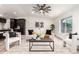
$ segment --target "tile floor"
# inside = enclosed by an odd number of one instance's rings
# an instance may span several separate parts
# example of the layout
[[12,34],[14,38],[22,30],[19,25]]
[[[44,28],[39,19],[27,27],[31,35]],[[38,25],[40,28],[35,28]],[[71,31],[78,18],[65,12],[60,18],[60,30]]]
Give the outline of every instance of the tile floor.
[[[29,52],[29,42],[24,39],[22,39],[22,41],[21,45],[17,45],[19,44],[17,42],[12,45],[11,46],[10,50],[8,51],[7,52],[4,48],[4,46],[2,50],[0,50],[1,53],[6,54],[25,54],[30,53],[28,54],[33,54],[38,53],[36,54],[43,53],[47,53],[48,55],[48,53],[52,54],[50,53],[55,54],[53,53],[58,54],[70,54],[71,53],[67,47],[63,47],[63,42],[55,37],[55,51],[53,52]],[[49,49],[45,47],[44,47],[40,47],[42,48]]]

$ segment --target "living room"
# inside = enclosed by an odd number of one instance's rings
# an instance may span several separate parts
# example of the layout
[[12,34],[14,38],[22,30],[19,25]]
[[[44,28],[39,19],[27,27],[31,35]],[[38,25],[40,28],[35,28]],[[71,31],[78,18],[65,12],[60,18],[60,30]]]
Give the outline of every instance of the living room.
[[[12,31],[20,32],[19,35],[18,39],[17,38],[13,41],[14,38],[8,38],[12,41],[11,42],[13,44],[9,45],[10,43],[7,43],[10,42],[10,41],[7,42],[7,38],[6,40],[7,44],[6,42],[5,44],[5,40],[0,42],[1,45],[0,50],[1,53],[77,53],[77,47],[78,43],[76,46],[76,43],[73,41],[77,41],[73,39],[75,38],[76,40],[77,38],[77,34],[76,37],[73,36],[72,39],[69,39],[69,34],[72,33],[72,34],[76,33],[78,34],[79,33],[78,29],[79,29],[77,26],[79,25],[78,22],[79,21],[78,18],[79,10],[78,5],[79,7],[78,3],[77,5],[73,4],[4,4],[0,5],[0,16],[2,20],[4,18],[5,20],[6,18],[6,22],[2,23],[2,21],[0,23],[0,31],[5,33],[5,32],[9,33],[7,32]],[[30,52],[29,49],[29,42],[28,42],[30,38],[34,38],[35,39],[36,34],[40,35],[41,37],[45,37],[46,32],[48,29],[50,33],[50,31],[52,23],[55,27],[55,28],[52,32],[50,36],[50,37],[55,40],[51,41],[50,42],[53,42],[54,44],[54,51],[52,52],[47,52],[49,51],[43,52]],[[63,26],[61,27],[61,20],[64,19],[69,19],[69,22],[71,18],[72,19],[71,22],[73,22],[68,24],[73,25],[69,27],[71,28],[68,28],[70,30],[65,29],[61,29],[63,28]],[[38,11],[35,9],[38,9],[38,5],[41,9],[38,10],[43,10],[43,8],[42,6],[48,7],[47,8],[46,12],[42,14]],[[50,48],[48,47],[43,47],[45,46],[42,47],[41,47],[38,46],[33,48],[36,49],[34,48],[38,49],[42,48],[43,50],[45,49],[49,49],[50,51]],[[31,33],[35,35],[30,35],[28,34],[28,30],[32,30],[35,32]],[[75,43],[74,46],[75,44],[74,49],[73,47],[73,43]],[[19,43],[20,45],[17,44],[17,41],[19,41]],[[50,35],[46,35],[47,38]],[[43,42],[41,43],[38,44],[44,44]],[[45,42],[44,40],[45,44],[46,46],[46,40]],[[68,31],[69,31],[70,32],[66,32],[66,30]],[[37,40],[40,41],[40,39]],[[62,21],[62,23],[63,22],[65,21]],[[64,45],[65,47],[62,46]],[[5,35],[7,35],[6,33]],[[49,41],[47,41],[48,43]],[[36,42],[35,44],[37,44]],[[64,25],[63,23],[62,24]],[[19,29],[21,30],[18,30]],[[51,37],[52,36],[54,37]],[[69,40],[66,40],[67,39]]]

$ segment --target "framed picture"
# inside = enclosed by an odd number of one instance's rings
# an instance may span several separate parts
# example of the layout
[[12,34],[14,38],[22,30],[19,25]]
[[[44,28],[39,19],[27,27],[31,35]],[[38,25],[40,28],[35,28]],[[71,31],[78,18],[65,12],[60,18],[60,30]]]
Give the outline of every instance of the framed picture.
[[39,22],[36,22],[35,25],[35,27],[39,27]]
[[42,22],[35,22],[35,27],[38,28],[38,27],[43,28],[44,27],[44,23]]
[[44,23],[42,22],[40,22],[40,27],[43,28],[44,27]]

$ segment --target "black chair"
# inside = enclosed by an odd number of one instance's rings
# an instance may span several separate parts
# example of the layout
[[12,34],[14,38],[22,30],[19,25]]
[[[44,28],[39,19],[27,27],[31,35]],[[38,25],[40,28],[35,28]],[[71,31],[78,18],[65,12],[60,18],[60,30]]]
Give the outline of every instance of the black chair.
[[51,30],[46,30],[46,34],[51,35]]
[[73,39],[72,38],[73,35],[78,35],[78,33],[69,33],[69,39]]
[[0,40],[3,40],[7,37],[3,36],[3,33],[2,33],[0,33]]
[[33,30],[28,30],[28,34],[31,35],[33,34]]
[[17,33],[16,35],[16,32],[12,32],[10,31],[9,33],[10,37],[16,37]]

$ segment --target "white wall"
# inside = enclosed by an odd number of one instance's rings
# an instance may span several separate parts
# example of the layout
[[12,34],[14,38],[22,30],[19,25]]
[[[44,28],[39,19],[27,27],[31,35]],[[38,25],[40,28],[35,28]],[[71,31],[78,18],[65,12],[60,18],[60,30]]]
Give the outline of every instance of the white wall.
[[[34,29],[34,31],[38,31],[39,29],[35,27],[35,22],[44,22],[44,28],[41,28],[41,29],[43,33],[46,29],[50,29],[50,25],[53,24],[53,20],[49,18],[45,18],[35,17],[28,16],[24,17],[17,17],[20,18],[25,18],[26,20],[26,33],[27,35],[27,30],[30,29]],[[10,19],[7,19],[6,23],[4,25],[0,23],[0,29],[4,28],[5,29],[11,28],[10,27]]]
[[4,29],[10,29],[10,19],[7,19],[6,23],[4,25]]
[[[64,37],[68,37],[68,36],[64,35],[65,33],[62,34],[59,30],[60,30],[60,25],[59,22],[62,19],[71,16],[73,17],[73,20],[72,20],[72,33],[74,33],[77,32],[78,33],[78,35],[73,35],[73,39],[71,40],[73,43],[72,44],[73,45],[73,50],[74,52],[77,52],[77,45],[79,45],[79,42],[77,41],[77,38],[79,37],[79,7],[75,7],[75,8],[65,13],[55,19],[54,25],[55,24],[56,27],[56,31],[54,32],[60,36],[62,36],[64,38],[64,40],[68,41],[69,39],[67,40],[67,39],[65,39]],[[63,35],[64,35],[64,36]],[[78,42],[78,43],[77,42]]]
[[[72,33],[74,33],[77,32],[79,34],[79,27],[78,26],[79,26],[79,7],[78,6],[72,9],[73,9],[61,15],[55,19],[54,24],[55,24],[55,33],[60,36],[60,35],[64,37],[66,36],[68,37],[68,35],[65,35],[65,33],[61,33],[61,30],[60,30],[61,24],[60,24],[61,19],[66,18],[66,17],[72,16],[73,19],[72,19]],[[64,35],[64,36],[63,35]],[[79,35],[78,36],[79,36]]]
[[54,32],[59,33],[61,33],[60,30],[61,32],[60,28],[60,24],[59,24],[61,19],[71,16],[73,17],[72,24],[73,24],[72,27],[73,27],[72,32],[78,32],[79,34],[79,26],[78,28],[79,24],[78,21],[79,23],[79,8],[77,7],[63,14],[55,19],[54,23],[56,27],[56,31]]
[[35,22],[44,22],[44,28],[41,28],[41,29],[43,33],[46,29],[50,29],[50,25],[53,24],[53,20],[48,18],[44,18],[36,17],[27,17],[26,20],[26,32],[27,34],[27,30],[30,29],[34,29],[34,31],[38,31],[39,29],[35,27]]

